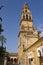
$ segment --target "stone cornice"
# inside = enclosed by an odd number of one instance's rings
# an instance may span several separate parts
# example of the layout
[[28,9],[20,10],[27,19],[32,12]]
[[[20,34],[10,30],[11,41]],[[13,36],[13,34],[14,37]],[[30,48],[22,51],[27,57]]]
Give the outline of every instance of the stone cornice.
[[39,36],[37,34],[33,34],[33,32],[31,31],[19,31],[18,38],[20,35],[20,33],[27,33],[27,35],[24,35],[31,38],[33,37],[34,39],[34,37],[37,38]]
[[20,34],[21,33],[32,33],[32,31],[19,31],[18,38]]
[[23,20],[24,21],[33,22],[33,20],[28,20],[30,19],[26,20],[22,19],[20,22],[20,26]]

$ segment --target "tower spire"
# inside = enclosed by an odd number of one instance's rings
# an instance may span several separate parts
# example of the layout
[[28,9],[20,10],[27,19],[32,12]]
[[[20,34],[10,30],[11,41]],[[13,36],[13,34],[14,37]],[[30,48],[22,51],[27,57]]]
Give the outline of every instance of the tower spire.
[[29,7],[28,6],[28,5],[25,1],[23,8],[22,9],[21,20],[28,21],[32,21],[32,15]]
[[29,9],[28,5],[25,1],[23,8],[23,9],[27,9],[28,8]]

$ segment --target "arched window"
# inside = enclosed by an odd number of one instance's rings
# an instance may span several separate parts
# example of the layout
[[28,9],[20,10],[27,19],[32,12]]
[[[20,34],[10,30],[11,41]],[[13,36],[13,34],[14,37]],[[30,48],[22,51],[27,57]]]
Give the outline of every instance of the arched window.
[[29,20],[31,20],[31,16],[29,16]]
[[13,58],[11,58],[11,63],[13,63]]
[[14,62],[17,63],[18,59],[16,58],[15,57]]
[[28,15],[26,15],[26,20],[28,20]]

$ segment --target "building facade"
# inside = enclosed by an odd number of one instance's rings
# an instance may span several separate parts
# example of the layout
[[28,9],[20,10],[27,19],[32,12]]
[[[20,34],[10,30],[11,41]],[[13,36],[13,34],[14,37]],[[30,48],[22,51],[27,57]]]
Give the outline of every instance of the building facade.
[[18,53],[9,53],[9,56],[7,60],[7,64],[18,64]]
[[[42,60],[40,59],[41,55],[41,52],[43,56],[43,38],[40,38],[40,31],[39,31],[34,27],[33,23],[32,14],[30,10],[30,8],[29,8],[27,3],[25,3],[22,9],[20,21],[20,30],[18,36],[18,63],[22,65],[38,65],[42,63],[43,64],[41,61],[43,61],[43,57]],[[41,46],[41,44],[42,44],[42,45]],[[40,50],[41,50],[41,51],[40,52]],[[37,59],[37,57],[38,57],[38,58]]]
[[29,65],[43,65],[43,37],[42,37],[38,40],[32,45],[26,49],[24,49],[26,60],[26,65],[28,64]]

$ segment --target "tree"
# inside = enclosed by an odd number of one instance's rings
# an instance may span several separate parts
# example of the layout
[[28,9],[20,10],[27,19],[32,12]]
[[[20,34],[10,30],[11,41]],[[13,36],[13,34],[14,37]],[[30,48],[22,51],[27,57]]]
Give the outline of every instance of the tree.
[[[3,47],[3,43],[5,42],[5,38],[2,34],[2,33],[4,30],[2,28],[2,17],[0,17],[0,41],[2,45],[0,47],[0,62],[1,64],[4,63],[5,56],[6,52],[6,47]],[[0,11],[3,7],[4,6],[0,6]]]
[[0,46],[0,62],[1,62],[5,61],[3,60],[5,56],[5,53],[6,51],[4,47]]

